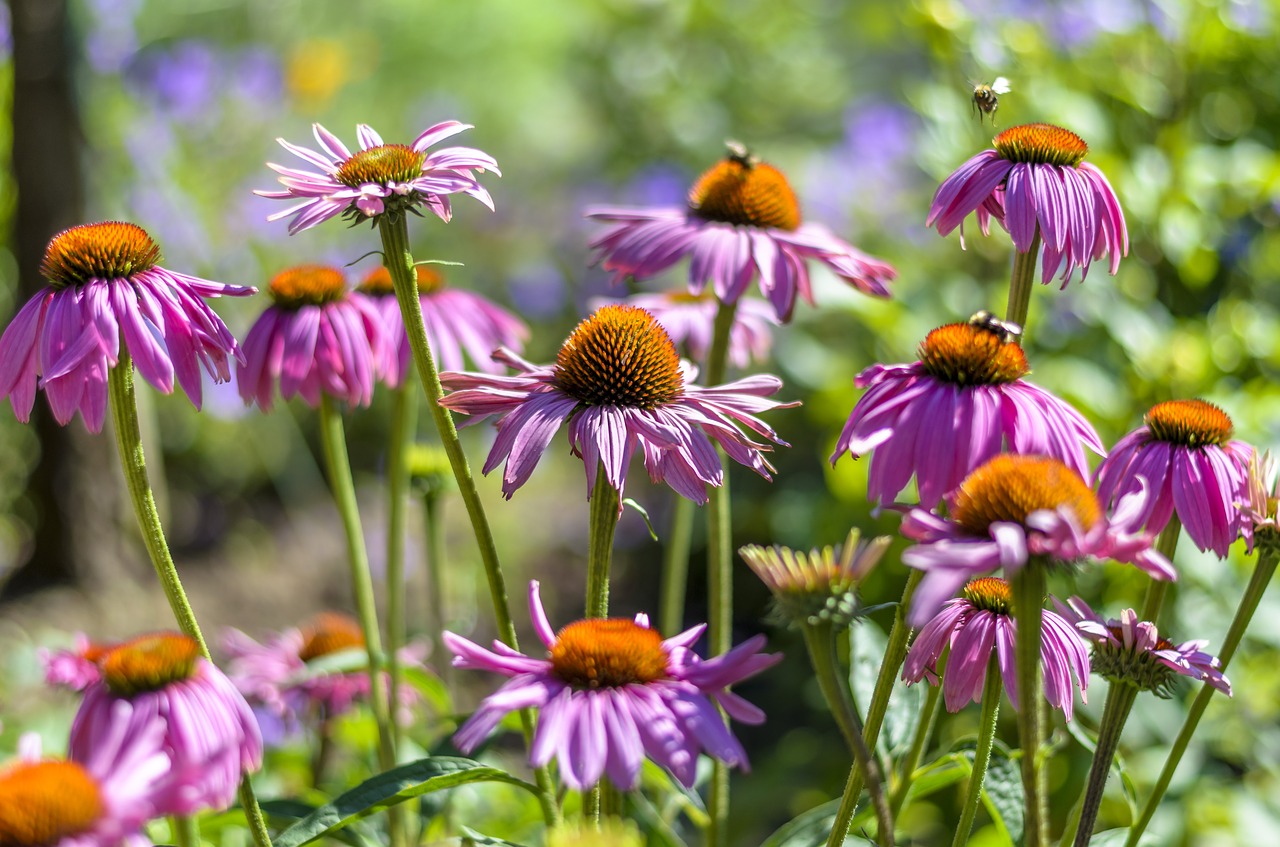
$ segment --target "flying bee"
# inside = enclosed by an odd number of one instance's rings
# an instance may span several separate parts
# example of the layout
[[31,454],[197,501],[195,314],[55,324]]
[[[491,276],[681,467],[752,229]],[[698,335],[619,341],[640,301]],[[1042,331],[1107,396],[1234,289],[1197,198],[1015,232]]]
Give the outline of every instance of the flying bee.
[[1019,324],[999,319],[993,314],[986,310],[980,310],[971,316],[968,321],[969,325],[994,333],[1005,343],[1018,341],[1022,335],[1023,329]]
[[978,116],[981,123],[984,115],[991,115],[993,127],[999,103],[999,95],[1007,94],[1010,90],[1010,84],[1007,78],[999,76],[990,84],[977,83],[973,84],[972,101],[974,111]]

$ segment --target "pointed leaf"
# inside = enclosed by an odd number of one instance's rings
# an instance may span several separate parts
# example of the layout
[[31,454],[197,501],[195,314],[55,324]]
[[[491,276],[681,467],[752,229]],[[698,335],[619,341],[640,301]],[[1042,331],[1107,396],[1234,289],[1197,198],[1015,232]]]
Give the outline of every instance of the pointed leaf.
[[659,537],[654,528],[647,510],[642,507],[639,503],[632,498],[626,498],[622,500],[622,505],[630,507],[640,514],[645,523],[652,540],[656,542],[659,541]]
[[500,770],[469,759],[450,757],[431,757],[398,767],[373,777],[313,811],[273,839],[274,847],[300,847],[346,825],[368,813],[400,803],[426,793],[477,782],[500,782],[518,786],[536,794],[535,787]]
[[460,827],[463,836],[461,840],[462,847],[495,847],[523,847],[523,846],[501,839],[484,835],[465,826]]
[[[315,811],[316,807],[308,803],[291,799],[261,800],[260,807],[270,823],[280,827],[286,827],[306,817]],[[351,826],[331,833],[331,837],[351,847],[378,847],[380,841],[370,828],[362,823],[356,821]]]
[[[825,803],[803,813],[782,826],[764,841],[761,847],[825,847],[833,826],[840,801],[836,799]],[[844,841],[845,847],[863,847],[872,843],[851,833]],[[858,829],[858,816],[855,816],[852,829]]]

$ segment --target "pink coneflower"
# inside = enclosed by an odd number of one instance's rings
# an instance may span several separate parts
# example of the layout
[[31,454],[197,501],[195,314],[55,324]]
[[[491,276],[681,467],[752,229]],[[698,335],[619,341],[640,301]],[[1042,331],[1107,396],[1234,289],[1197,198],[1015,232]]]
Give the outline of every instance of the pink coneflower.
[[451,216],[450,193],[468,194],[493,210],[493,200],[476,179],[476,174],[488,171],[501,175],[494,160],[482,151],[464,147],[449,147],[427,154],[428,147],[473,127],[450,120],[428,128],[410,145],[386,144],[373,129],[361,123],[356,129],[361,148],[353,155],[337,137],[316,123],[312,131],[321,150],[315,151],[277,139],[286,150],[322,170],[322,174],[268,163],[278,174],[285,191],[255,191],[265,198],[301,201],[267,219],[275,220],[294,215],[288,230],[293,235],[339,215],[357,221],[388,213],[393,215],[414,212],[423,205],[447,223]]
[[[965,585],[961,597],[947,601],[942,610],[919,631],[906,657],[901,678],[911,684],[927,678],[930,684],[938,685],[937,664],[944,651],[950,651],[941,683],[947,711],[957,712],[967,704],[981,699],[993,650],[1004,686],[1015,709],[1019,707],[1015,662],[1016,625],[1011,615],[1012,599],[1009,583],[999,577],[984,577]],[[1074,690],[1079,690],[1082,702],[1087,702],[1086,693],[1090,668],[1087,651],[1072,625],[1054,612],[1045,610],[1042,614],[1041,665],[1044,671],[1044,688],[1047,702],[1063,711],[1066,720],[1073,718]]]
[[1092,261],[1110,254],[1110,274],[1116,274],[1121,256],[1127,254],[1128,238],[1124,216],[1114,191],[1101,171],[1083,160],[1089,148],[1083,140],[1064,128],[1038,123],[1005,129],[993,139],[993,148],[973,156],[942,183],[936,192],[926,222],[944,236],[960,226],[963,240],[963,220],[975,211],[983,234],[988,234],[992,217],[1008,230],[1018,252],[1030,252],[1038,232],[1043,238],[1042,282],[1046,283],[1060,270],[1064,288],[1077,266],[1085,276]]
[[539,368],[504,350],[494,356],[520,372],[508,377],[455,373],[441,374],[442,385],[452,392],[440,404],[463,414],[499,415],[497,439],[482,470],[486,474],[505,461],[503,492],[508,499],[527,480],[558,429],[567,421],[571,448],[586,466],[588,499],[594,490],[598,465],[603,464],[606,481],[621,493],[631,460],[638,449],[653,482],[667,482],[677,493],[701,504],[707,500],[706,485],[720,486],[724,473],[712,442],[720,445],[729,457],[767,478],[772,469],[761,453],[771,448],[744,436],[740,426],[774,443],[786,445],[755,413],[790,405],[764,399],[781,389],[778,378],[764,374],[709,388],[692,385],[697,369],[679,359],[670,337],[649,313],[631,306],[605,306],[578,325],[561,348],[554,366]]
[[1156,579],[1173,580],[1177,575],[1169,561],[1152,547],[1153,535],[1141,532],[1139,518],[1150,494],[1145,485],[1122,499],[1112,514],[1105,514],[1096,495],[1076,472],[1055,458],[1002,453],[972,472],[948,498],[946,518],[920,507],[909,511],[900,531],[917,544],[903,552],[902,563],[925,571],[908,617],[913,626],[922,626],[972,576],[1002,568],[1007,575],[1023,567],[1031,556],[1043,556],[1056,563],[1073,563],[1083,558],[1110,559],[1133,564]]
[[148,847],[152,844],[140,830],[148,820],[161,816],[155,805],[168,788],[171,764],[163,749],[164,721],[156,715],[138,715],[128,702],[116,703],[113,723],[92,750],[75,762],[41,758],[38,750],[24,751],[19,761],[6,765],[0,772],[0,843],[10,847]]
[[[201,656],[195,640],[171,631],[136,637],[111,649],[99,661],[103,679],[87,688],[71,729],[69,747],[71,759],[90,762],[99,747],[121,732],[139,732],[158,714],[165,722],[164,748],[173,764],[170,795],[157,802],[157,814],[187,815],[205,809],[225,809],[233,802],[243,773],[256,770],[262,763],[262,738],[248,704],[223,673]],[[128,715],[119,707],[122,702],[132,706]]]
[[868,498],[877,503],[891,503],[915,475],[920,504],[932,509],[973,470],[1003,450],[1056,457],[1085,478],[1090,474],[1084,448],[1106,455],[1094,428],[1073,407],[1039,387],[1021,380],[1030,371],[1021,346],[998,329],[974,321],[943,326],[930,332],[918,349],[917,363],[873,366],[859,374],[854,384],[867,390],[856,403],[831,456],[832,465],[848,450],[855,458],[874,450],[868,481]]
[[818,223],[802,223],[798,201],[783,173],[737,147],[731,147],[731,154],[704,173],[691,189],[687,208],[629,208],[597,207],[588,209],[587,216],[613,226],[589,244],[616,280],[649,278],[669,268],[687,255],[690,259],[690,292],[699,295],[709,282],[719,301],[737,302],[758,275],[760,291],[773,306],[779,321],[789,321],[798,295],[813,304],[807,261],[815,258],[861,292],[880,297],[890,296],[886,284],[897,276],[893,267],[858,250]]
[[101,679],[100,660],[115,644],[94,642],[83,633],[77,633],[74,637],[74,648],[51,651],[42,648],[38,655],[44,667],[45,683],[53,687],[69,689],[79,693]]
[[1242,534],[1249,540],[1251,552],[1254,542],[1261,547],[1280,548],[1280,469],[1269,451],[1260,453],[1255,449],[1250,455],[1247,476],[1247,499],[1237,504],[1241,512]]
[[1080,597],[1072,597],[1066,606],[1055,600],[1058,609],[1086,639],[1093,642],[1092,667],[1096,673],[1113,681],[1122,681],[1164,697],[1170,696],[1173,684],[1179,675],[1205,682],[1229,696],[1232,692],[1230,683],[1222,673],[1219,659],[1202,651],[1208,640],[1197,640],[1175,644],[1160,636],[1154,623],[1140,621],[1134,609],[1124,609],[1119,619],[1103,620]]
[[[480,295],[447,286],[441,272],[421,264],[417,269],[417,279],[424,324],[431,349],[442,370],[461,370],[465,367],[464,352],[478,370],[488,373],[501,373],[505,367],[492,359],[491,353],[502,346],[519,353],[529,333],[526,325],[512,314]],[[366,276],[357,290],[372,299],[383,319],[391,351],[382,379],[390,388],[398,386],[409,366],[412,353],[390,275],[386,267],[380,266]]]
[[142,378],[162,392],[171,393],[175,377],[197,409],[202,403],[201,365],[217,383],[230,379],[228,356],[244,359],[232,334],[202,298],[250,295],[257,290],[196,278],[162,268],[159,247],[142,228],[130,223],[108,222],[76,226],[53,236],[47,247],[40,271],[50,284],[24,305],[0,338],[0,398],[8,397],[18,420],[28,421],[38,387],[44,390],[55,419],[65,426],[78,410],[89,432],[101,431],[108,400],[108,370],[119,363],[122,342]]
[[1144,425],[1121,439],[1097,471],[1098,495],[1104,504],[1114,503],[1139,486],[1138,478],[1145,478],[1152,492],[1137,522],[1154,534],[1163,530],[1175,512],[1192,541],[1201,550],[1213,550],[1221,559],[1226,557],[1230,546],[1250,525],[1242,521],[1239,504],[1248,499],[1248,467],[1253,448],[1244,442],[1232,440],[1233,423],[1221,408],[1199,399],[1166,401],[1153,406],[1144,417]]
[[391,357],[380,312],[366,295],[349,291],[342,271],[328,266],[299,266],[282,271],[271,280],[268,291],[275,303],[263,312],[244,339],[244,362],[237,367],[238,390],[247,405],[255,401],[265,411],[272,409],[276,381],[285,400],[299,394],[312,408],[319,405],[321,391],[353,406],[366,406],[371,403],[376,375],[388,368]]
[[[632,295],[625,300],[625,304],[645,309],[661,324],[678,348],[682,347],[694,361],[705,362],[713,339],[714,323],[720,305],[711,293],[691,294],[685,291],[667,291],[662,293]],[[730,332],[728,348],[728,362],[743,370],[752,363],[767,360],[772,342],[772,328],[780,324],[768,303],[751,297],[743,297],[738,302]],[[620,302],[599,298],[590,303],[593,309]]]
[[[369,674],[363,669],[366,642],[358,622],[348,615],[335,612],[317,614],[305,627],[284,629],[264,644],[256,641],[238,630],[230,629],[224,634],[223,646],[230,657],[227,667],[228,676],[237,688],[250,702],[264,706],[282,720],[288,729],[297,729],[301,724],[328,719],[346,713],[357,703],[367,700],[370,689]],[[322,669],[318,664],[344,651],[359,651],[361,658],[359,667],[339,671]],[[417,650],[406,647],[400,653],[403,665],[417,665],[422,658]],[[401,688],[402,708],[415,701],[413,688],[406,686]]]
[[443,633],[456,667],[489,670],[512,678],[488,698],[453,738],[463,753],[475,749],[510,711],[538,707],[540,714],[530,750],[531,764],[542,767],[557,757],[563,782],[581,791],[592,787],[605,775],[620,789],[633,789],[644,756],[667,769],[687,787],[694,783],[697,755],[703,751],[729,765],[747,769],[747,756],[716,709],[717,704],[732,718],[745,723],[762,723],[764,713],[726,688],[779,662],[782,654],[761,654],[764,636],[755,636],[722,656],[704,661],[690,650],[705,628],[702,624],[666,640],[648,626],[648,617],[579,620],[553,632],[546,616],[535,580],[529,587],[530,611],[536,633],[547,649],[547,658],[525,656],[496,641],[492,652],[450,632]]

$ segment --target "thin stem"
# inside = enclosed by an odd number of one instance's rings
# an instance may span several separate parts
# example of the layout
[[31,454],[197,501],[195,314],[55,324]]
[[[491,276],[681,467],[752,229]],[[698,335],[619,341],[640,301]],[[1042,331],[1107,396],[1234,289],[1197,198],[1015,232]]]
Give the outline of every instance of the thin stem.
[[[923,571],[909,568],[909,575],[901,600],[896,609],[877,679],[867,713],[863,734],[868,749],[875,753],[879,736],[892,692],[907,651],[907,645],[912,629],[906,622],[905,616],[916,589],[923,576]],[[862,775],[858,774],[853,787],[858,794],[862,788]],[[896,817],[896,808],[892,811]]]
[[[409,245],[407,223],[403,215],[383,215],[378,218],[385,264],[390,274],[417,370],[427,398],[427,405],[449,461],[474,533],[489,587],[499,639],[513,649],[518,649],[518,640],[509,608],[507,592],[491,529],[468,462],[450,412],[438,404],[443,391],[423,322],[414,261]],[[550,827],[561,819],[549,770],[544,766],[533,769],[545,823]],[[522,729],[527,741],[532,735],[533,719],[529,709],[521,711]]]
[[200,847],[201,842],[197,823],[194,817],[187,815],[170,817],[171,828],[176,847]]
[[[1152,580],[1148,584],[1139,620],[1158,624],[1158,618],[1169,588],[1172,582],[1168,580]],[[1156,542],[1156,550],[1172,563],[1182,528],[1180,520],[1176,513],[1170,516],[1169,522],[1159,535]]]
[[[346,445],[344,427],[341,416],[330,396],[322,392],[320,396],[319,425],[324,460],[329,481],[346,536],[347,557],[354,601],[365,642],[370,685],[369,700],[378,733],[378,761],[382,771],[389,771],[397,765],[386,688],[383,683],[385,663],[377,616],[374,590]],[[388,809],[391,838],[396,847],[404,843],[403,808],[393,806]]]
[[[1205,683],[1190,708],[1181,730],[1170,750],[1168,757],[1156,783],[1138,818],[1131,828],[1125,847],[1136,847],[1152,818],[1167,789],[1206,708],[1216,689]],[[1258,562],[1227,633],[1218,657],[1224,671],[1239,645],[1280,561],[1280,548],[1264,543],[1260,546]]]
[[603,462],[597,468],[595,487],[590,502],[588,564],[586,602],[586,618],[607,618],[609,595],[609,579],[614,537],[619,517],[619,492],[606,480]]
[[664,549],[661,581],[660,622],[659,631],[665,635],[670,635],[681,631],[683,625],[689,561],[696,503],[676,494]]
[[[1118,747],[1122,731],[1139,690],[1136,686],[1125,682],[1111,681],[1099,728],[1099,735],[1081,809],[1081,813],[1074,836],[1073,847],[1085,847],[1091,839],[1111,765]],[[1066,844],[1066,833],[1060,843]]]
[[1021,769],[1025,800],[1025,847],[1042,847],[1047,844],[1044,772],[1039,761],[1039,751],[1043,734],[1042,712],[1037,703],[1037,695],[1041,688],[1039,663],[1042,638],[1042,611],[1046,588],[1045,564],[1037,557],[1032,555],[1024,567],[1012,576],[1010,581],[1018,636],[1015,645],[1015,659],[1017,688],[1022,707],[1017,710],[1020,745],[1022,750]]
[[333,747],[333,719],[322,706],[318,722],[316,747],[311,760],[311,776],[312,788],[321,789],[332,757]]
[[1038,224],[1029,247],[1026,253],[1015,251],[1005,320],[1015,323],[1025,328],[1029,307],[1029,303],[1034,282],[1036,265],[1041,243],[1041,235]]
[[447,625],[444,600],[444,580],[445,556],[443,509],[441,493],[433,487],[422,493],[426,555],[426,568],[430,629],[434,656],[441,657],[437,663],[441,670],[441,674],[448,690],[453,691],[453,678],[452,663],[443,659],[447,654],[441,634]]
[[[893,844],[893,824],[889,806],[885,799],[879,766],[865,743],[862,726],[852,702],[835,648],[836,630],[829,624],[804,626],[805,642],[821,689],[852,754],[855,768],[862,771],[877,818],[877,843],[886,847]],[[844,830],[833,829],[828,843],[829,847],[843,844],[847,831],[847,821]],[[855,786],[851,779],[846,785],[847,792]],[[855,803],[858,795],[854,794],[851,802]]]
[[984,687],[978,738],[973,768],[969,781],[961,818],[953,842],[953,847],[962,847],[967,844],[981,799],[981,791],[989,763],[991,751],[997,726],[1002,688],[1002,679],[997,661],[994,654],[989,662]]
[[[132,357],[122,336],[117,365],[108,371],[108,395],[120,461],[132,505],[147,552],[173,614],[182,632],[197,642],[202,655],[208,660],[210,654],[169,550],[148,476],[137,413],[137,399],[134,387]],[[271,847],[271,840],[248,774],[242,774],[239,794],[256,847]]]
[[902,762],[901,775],[891,794],[890,801],[891,814],[896,818],[904,804],[928,742],[932,735],[942,690],[940,684],[930,686],[920,716],[909,752]]
[[387,663],[390,719],[393,744],[398,750],[401,739],[401,728],[396,717],[402,680],[399,652],[406,639],[404,565],[404,555],[408,501],[409,473],[406,453],[415,436],[418,405],[418,393],[402,383],[393,393],[387,460],[388,468],[388,510],[386,552],[386,607]]
[[851,766],[836,814],[831,831],[828,836],[827,847],[840,847],[845,843],[857,806],[860,797],[863,780],[863,772],[855,759]]
[[419,297],[414,261],[409,247],[407,225],[403,215],[383,215],[378,219],[384,254],[384,262],[390,273],[417,369],[427,398],[427,403],[456,480],[474,532],[489,586],[499,638],[514,649],[518,649],[516,634],[509,608],[506,588],[491,530],[451,414],[438,403],[443,391],[426,334]]

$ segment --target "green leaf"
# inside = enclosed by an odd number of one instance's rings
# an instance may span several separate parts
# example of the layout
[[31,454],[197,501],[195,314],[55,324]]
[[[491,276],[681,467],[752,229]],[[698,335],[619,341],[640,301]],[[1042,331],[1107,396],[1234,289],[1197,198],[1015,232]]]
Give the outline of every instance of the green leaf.
[[[1118,828],[1094,834],[1090,840],[1090,847],[1123,847],[1127,840],[1129,833],[1129,828]],[[1160,843],[1150,834],[1145,832],[1138,842],[1138,847],[1156,847]]]
[[623,506],[627,506],[633,509],[640,514],[645,523],[652,540],[656,542],[660,539],[652,524],[648,512],[638,502],[631,498],[626,498],[621,501]]
[[514,847],[524,847],[502,839],[484,835],[465,826],[460,827],[463,836],[461,840],[462,847]]
[[453,711],[452,697],[444,683],[439,676],[425,668],[417,666],[406,666],[401,669],[403,679],[416,690],[423,699],[432,709],[435,714],[441,716],[450,715]]
[[1010,847],[1021,843],[1024,830],[1023,818],[1025,805],[1020,766],[997,744],[992,750],[983,785],[982,798],[988,812]]
[[646,835],[646,843],[655,847],[688,847],[648,798],[640,791],[626,792],[625,799],[633,819],[639,824]]
[[465,263],[456,261],[436,259],[427,259],[413,262],[415,267],[425,265],[438,265],[452,267],[465,267]]
[[500,770],[469,759],[450,757],[431,757],[398,767],[373,777],[313,811],[272,840],[275,847],[298,847],[345,826],[363,815],[403,802],[426,793],[477,782],[500,782],[518,786],[536,794],[535,787]]
[[[850,682],[860,717],[864,720],[871,701],[879,672],[884,660],[887,638],[876,624],[865,620],[850,628]],[[891,753],[900,752],[909,745],[916,731],[927,694],[926,687],[920,684],[908,686],[897,678],[890,695],[878,748]]]
[[[764,841],[760,847],[825,847],[833,826],[840,801],[836,799],[825,803],[803,813],[782,826]],[[843,843],[849,847],[861,847],[861,845],[872,845],[869,841],[854,835],[849,835]],[[858,818],[855,816],[855,829]]]
[[[260,807],[270,823],[278,827],[287,827],[315,812],[316,807],[308,803],[290,799],[261,800]],[[349,827],[331,833],[331,837],[351,847],[378,847],[380,840],[370,827],[356,821]]]

